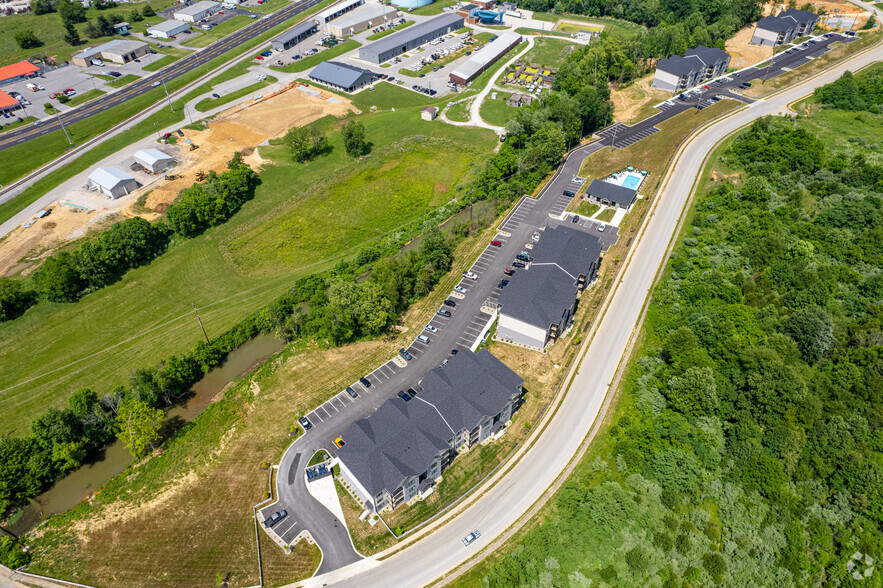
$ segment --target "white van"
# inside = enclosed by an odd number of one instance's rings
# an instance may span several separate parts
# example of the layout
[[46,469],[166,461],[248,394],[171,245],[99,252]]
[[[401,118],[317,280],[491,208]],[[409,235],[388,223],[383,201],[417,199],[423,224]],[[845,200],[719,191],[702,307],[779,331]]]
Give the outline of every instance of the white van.
[[430,341],[429,337],[426,336],[421,334],[416,337],[417,341],[424,344],[428,344]]
[[100,59],[94,58],[90,60],[91,64],[96,66],[103,67],[105,63]]

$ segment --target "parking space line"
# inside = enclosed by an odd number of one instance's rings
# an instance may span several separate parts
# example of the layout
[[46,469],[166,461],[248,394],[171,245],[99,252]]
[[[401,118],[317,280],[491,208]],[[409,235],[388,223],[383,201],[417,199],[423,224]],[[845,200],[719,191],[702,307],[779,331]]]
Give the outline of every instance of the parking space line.
[[315,410],[310,414],[312,414],[317,418],[318,418],[320,422],[324,422],[324,418],[323,420],[316,410]]
[[330,420],[331,416],[330,414],[324,406],[324,403],[323,405],[319,407],[322,408],[326,413],[326,415]]

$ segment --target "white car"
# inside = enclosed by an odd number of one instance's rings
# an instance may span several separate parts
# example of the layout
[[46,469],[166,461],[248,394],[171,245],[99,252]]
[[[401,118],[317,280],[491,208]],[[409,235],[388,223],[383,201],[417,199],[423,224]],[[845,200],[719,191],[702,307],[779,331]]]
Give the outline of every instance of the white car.
[[160,81],[156,81],[151,84],[151,87],[157,87],[161,85],[161,83]]
[[467,289],[462,287],[463,286],[456,285],[454,288],[455,291],[462,294],[466,294],[468,291]]
[[475,280],[478,276],[474,273],[468,271],[463,273],[463,276],[469,279]]
[[466,546],[470,545],[473,542],[480,537],[480,533],[477,529],[462,539],[462,543]]
[[434,333],[437,333],[438,331],[439,330],[435,327],[431,325],[427,325],[424,330]]
[[599,232],[603,232],[606,228],[607,225],[603,223],[601,225],[600,223],[599,229],[598,227]]

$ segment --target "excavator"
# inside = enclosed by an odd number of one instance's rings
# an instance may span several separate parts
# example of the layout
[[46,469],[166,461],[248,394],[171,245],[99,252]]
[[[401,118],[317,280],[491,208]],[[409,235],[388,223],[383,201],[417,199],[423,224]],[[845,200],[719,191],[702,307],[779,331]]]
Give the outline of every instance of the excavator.
[[176,174],[172,173],[174,174],[168,174],[163,177],[167,181],[171,181],[180,178],[180,174]]
[[205,172],[201,170],[196,172],[195,179],[198,183],[204,180],[206,176]]

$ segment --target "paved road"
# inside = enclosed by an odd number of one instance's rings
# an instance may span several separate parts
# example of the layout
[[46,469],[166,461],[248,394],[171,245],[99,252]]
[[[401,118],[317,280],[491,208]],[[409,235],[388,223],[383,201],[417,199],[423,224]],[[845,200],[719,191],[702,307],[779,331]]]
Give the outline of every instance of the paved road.
[[[601,406],[627,345],[657,271],[664,261],[667,248],[706,156],[719,141],[760,116],[779,113],[791,102],[809,93],[816,87],[832,82],[846,69],[857,69],[883,58],[883,48],[878,48],[849,59],[836,69],[754,104],[705,130],[690,143],[669,173],[670,181],[659,195],[656,209],[647,222],[640,246],[634,250],[610,300],[610,306],[602,319],[586,353],[592,360],[580,364],[571,388],[546,429],[534,445],[488,492],[434,532],[413,545],[381,561],[366,560],[324,576],[318,576],[304,583],[310,585],[375,586],[422,586],[430,583],[466,561],[481,548],[498,537],[538,500],[569,462],[587,434]],[[586,149],[571,155],[556,178],[543,193],[537,207],[545,206],[544,201],[557,200],[560,190],[583,159]],[[466,549],[459,540],[477,528],[483,535],[476,543]]]
[[[319,4],[322,0],[303,0],[276,12],[237,31],[201,51],[191,54],[168,67],[162,70],[162,77],[167,82],[187,73],[232,50],[291,18]],[[61,121],[67,125],[86,119],[123,103],[132,98],[152,91],[158,101],[164,97],[163,87],[152,88],[152,84],[161,79],[159,75],[152,75],[135,82],[121,90],[97,99],[80,108],[60,114]],[[0,135],[0,151],[26,142],[61,128],[57,119],[51,119],[39,126],[28,126]]]

